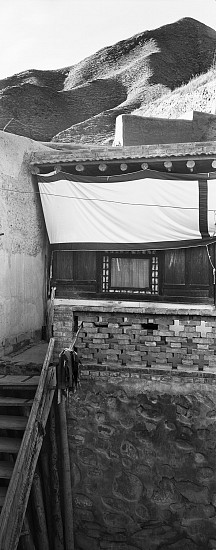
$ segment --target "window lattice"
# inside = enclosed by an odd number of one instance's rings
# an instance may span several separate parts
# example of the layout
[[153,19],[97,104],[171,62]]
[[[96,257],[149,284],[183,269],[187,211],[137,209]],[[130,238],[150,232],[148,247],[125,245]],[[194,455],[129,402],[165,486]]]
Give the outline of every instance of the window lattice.
[[[119,265],[119,270],[124,264],[125,268],[129,268],[131,258],[131,267],[139,265],[139,273],[141,268],[141,263],[136,262],[132,263],[137,257],[137,252],[133,251],[127,258],[120,253],[110,254],[103,255],[102,282],[102,290],[104,293],[121,294],[132,294],[153,295],[157,295],[159,292],[158,269],[158,258],[154,251],[148,252],[143,251],[139,253],[139,259],[142,258],[148,260],[142,264],[145,272],[143,275],[143,286],[147,287],[142,289],[142,285],[139,281],[142,280],[140,273],[132,278],[131,274],[123,278],[118,287],[114,283],[119,281],[119,277],[111,270],[114,264],[116,269],[116,264]],[[128,279],[128,288],[123,281],[125,281]],[[149,274],[147,277],[147,266],[149,266]],[[122,258],[126,259],[125,263],[121,262]],[[115,263],[112,263],[115,258]]]

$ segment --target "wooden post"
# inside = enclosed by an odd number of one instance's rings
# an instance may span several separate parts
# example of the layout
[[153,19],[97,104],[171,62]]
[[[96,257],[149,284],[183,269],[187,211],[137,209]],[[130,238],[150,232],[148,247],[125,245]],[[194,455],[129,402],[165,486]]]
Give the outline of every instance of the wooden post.
[[59,434],[61,446],[61,467],[63,490],[64,516],[64,524],[65,546],[65,550],[74,550],[74,540],[73,517],[73,510],[72,497],[71,480],[70,461],[69,452],[66,414],[65,397],[66,396],[62,395],[61,403],[57,407],[59,415]]
[[52,504],[51,508],[53,525],[53,550],[65,550],[64,545],[63,527],[62,520],[61,512],[60,493],[60,489],[58,469],[58,455],[56,439],[56,428],[55,415],[54,404],[52,404],[50,415],[49,424],[50,428],[49,432],[50,438],[50,459],[51,481],[51,492]]
[[46,518],[42,490],[40,476],[38,468],[37,467],[34,476],[31,490],[32,496],[32,502],[36,519],[36,536],[38,544],[38,549],[50,550],[47,529]]
[[35,546],[33,541],[30,527],[27,515],[26,515],[24,519],[21,535],[20,536],[18,550],[19,550],[20,547],[20,550],[35,550]]
[[[46,433],[43,443],[39,459],[41,467],[43,487],[44,487],[44,500],[46,512],[47,524],[48,535],[50,547],[53,548],[53,538],[52,511],[51,488],[51,480],[49,464],[49,451],[48,438]],[[47,426],[47,431],[49,428],[49,420]]]

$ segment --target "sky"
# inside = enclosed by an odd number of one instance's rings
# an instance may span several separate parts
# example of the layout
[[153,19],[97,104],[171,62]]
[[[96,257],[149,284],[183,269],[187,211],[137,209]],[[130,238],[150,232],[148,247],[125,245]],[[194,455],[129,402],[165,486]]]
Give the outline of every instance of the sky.
[[191,17],[195,18],[216,30],[216,0],[0,0],[0,49],[1,53],[0,68],[0,79],[4,78],[29,69],[56,69],[73,65],[102,48],[110,45],[141,32],[159,27],[185,17]]

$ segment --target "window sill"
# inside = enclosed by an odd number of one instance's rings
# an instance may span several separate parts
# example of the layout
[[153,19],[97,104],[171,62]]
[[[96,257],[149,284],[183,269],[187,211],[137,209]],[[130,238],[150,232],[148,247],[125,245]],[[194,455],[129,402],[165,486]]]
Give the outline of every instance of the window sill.
[[71,306],[74,311],[93,311],[110,312],[135,313],[163,315],[186,315],[209,316],[216,317],[216,309],[214,305],[208,304],[192,304],[161,302],[128,301],[124,301],[92,299],[78,299],[74,298],[70,299],[56,298],[54,304],[56,307],[61,306]]

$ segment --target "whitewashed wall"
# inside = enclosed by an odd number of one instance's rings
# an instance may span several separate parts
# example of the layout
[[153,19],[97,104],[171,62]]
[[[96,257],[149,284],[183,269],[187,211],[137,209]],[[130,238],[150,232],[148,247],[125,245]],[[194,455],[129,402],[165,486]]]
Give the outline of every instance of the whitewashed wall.
[[11,134],[0,132],[0,233],[5,233],[0,238],[0,355],[4,355],[16,349],[23,342],[40,335],[44,321],[46,293],[46,262],[48,251],[48,244],[45,226],[36,182],[30,171],[29,165],[31,153],[36,150],[45,149],[42,145],[29,139]]

